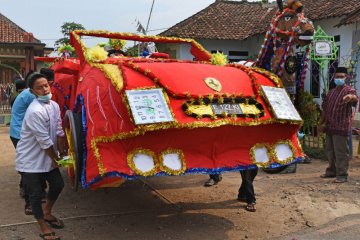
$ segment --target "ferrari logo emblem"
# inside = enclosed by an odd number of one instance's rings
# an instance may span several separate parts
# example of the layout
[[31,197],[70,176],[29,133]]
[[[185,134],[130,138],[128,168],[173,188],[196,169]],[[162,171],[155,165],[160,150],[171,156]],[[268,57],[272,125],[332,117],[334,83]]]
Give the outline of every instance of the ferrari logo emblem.
[[221,83],[216,79],[211,77],[207,77],[209,78],[205,78],[204,80],[207,86],[216,91],[219,92],[221,91],[222,87]]

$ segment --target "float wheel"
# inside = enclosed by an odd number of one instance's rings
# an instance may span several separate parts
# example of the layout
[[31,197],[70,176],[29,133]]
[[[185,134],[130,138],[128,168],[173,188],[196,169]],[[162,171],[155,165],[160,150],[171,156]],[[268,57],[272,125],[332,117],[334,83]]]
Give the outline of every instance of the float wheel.
[[81,181],[82,159],[83,155],[82,136],[82,122],[81,113],[73,113],[72,111],[68,110],[65,115],[64,123],[66,136],[69,148],[69,154],[73,160],[74,164],[68,167],[68,173],[70,181],[70,184],[74,191],[78,191],[79,185]]

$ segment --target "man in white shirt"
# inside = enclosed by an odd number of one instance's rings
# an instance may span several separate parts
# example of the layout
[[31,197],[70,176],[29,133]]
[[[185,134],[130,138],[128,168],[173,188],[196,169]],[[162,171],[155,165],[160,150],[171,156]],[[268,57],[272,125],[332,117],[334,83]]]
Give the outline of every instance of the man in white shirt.
[[[59,239],[51,228],[64,228],[63,222],[55,217],[51,214],[52,208],[64,186],[64,183],[57,164],[59,157],[59,152],[63,153],[64,132],[61,123],[60,110],[58,104],[51,100],[51,94],[49,85],[45,75],[38,73],[34,73],[31,77],[28,84],[31,91],[36,97],[27,109],[22,125],[20,140],[17,145],[16,152],[16,170],[21,173],[24,186],[29,195],[30,203],[33,213],[39,224],[41,232],[40,236],[44,239]],[[49,188],[46,202],[43,209],[41,203],[42,199],[43,185],[44,180],[48,182]]]

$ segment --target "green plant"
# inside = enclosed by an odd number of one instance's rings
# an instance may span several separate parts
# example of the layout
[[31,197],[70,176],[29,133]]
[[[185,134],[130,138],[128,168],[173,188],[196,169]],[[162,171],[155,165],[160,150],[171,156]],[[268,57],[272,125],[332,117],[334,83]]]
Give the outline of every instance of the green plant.
[[316,159],[327,160],[326,154],[324,149],[322,148],[313,148],[306,146],[303,145],[303,150],[308,157]]
[[302,131],[307,134],[310,133],[311,128],[318,123],[319,117],[320,117],[320,113],[319,106],[314,102],[313,97],[310,93],[301,90],[298,97],[296,106],[298,111],[304,122],[303,124]]

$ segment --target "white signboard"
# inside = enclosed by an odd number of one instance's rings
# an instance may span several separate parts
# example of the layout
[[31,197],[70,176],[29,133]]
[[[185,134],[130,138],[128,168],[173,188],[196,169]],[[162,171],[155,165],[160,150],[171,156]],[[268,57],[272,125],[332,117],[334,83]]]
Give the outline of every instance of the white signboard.
[[163,94],[162,89],[158,88],[157,89],[139,90],[125,90],[133,117],[136,125],[145,124],[167,122],[173,121],[173,118]]
[[270,87],[266,86],[262,86],[262,90],[264,94],[271,106],[277,119],[284,120],[292,120],[301,121],[302,119],[291,101],[285,89],[281,88]]
[[325,41],[316,41],[315,44],[315,49],[314,47],[315,52],[315,56],[327,56],[332,54],[332,46],[331,42]]

